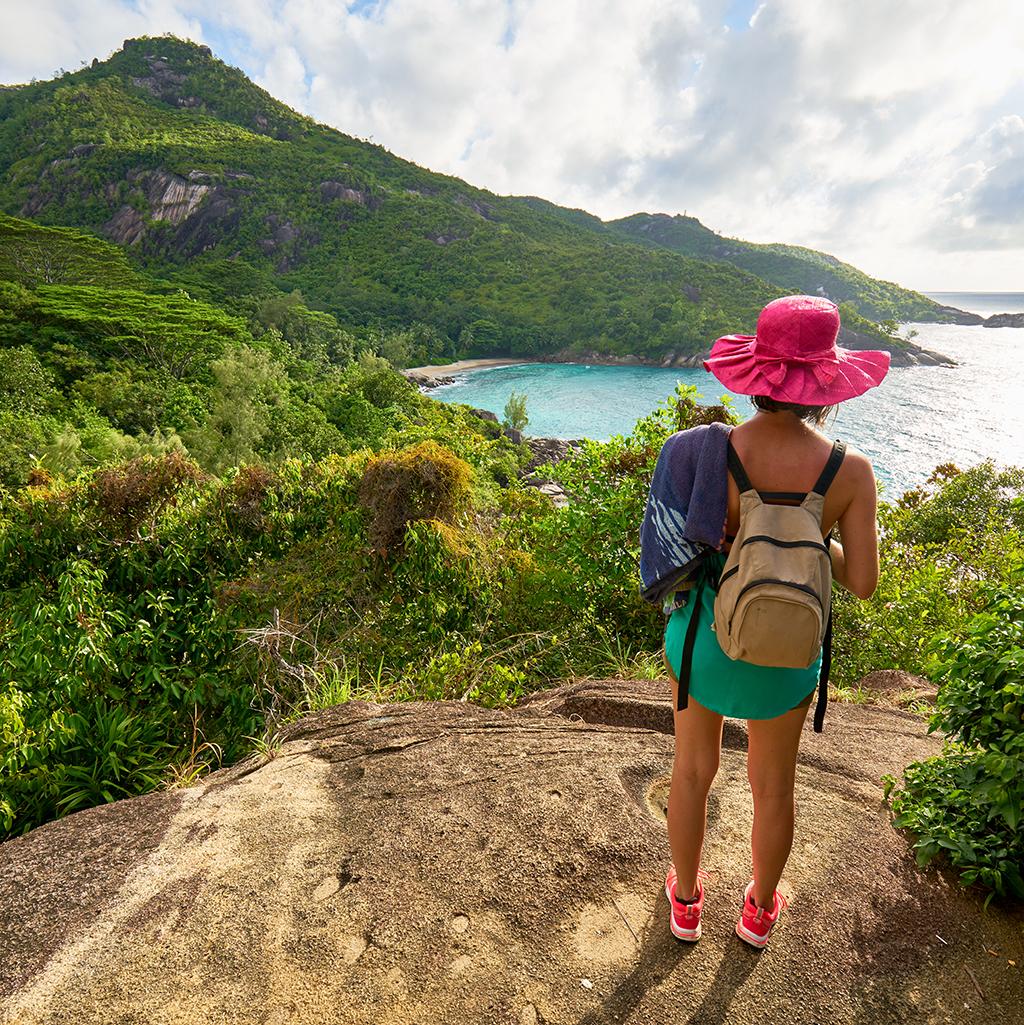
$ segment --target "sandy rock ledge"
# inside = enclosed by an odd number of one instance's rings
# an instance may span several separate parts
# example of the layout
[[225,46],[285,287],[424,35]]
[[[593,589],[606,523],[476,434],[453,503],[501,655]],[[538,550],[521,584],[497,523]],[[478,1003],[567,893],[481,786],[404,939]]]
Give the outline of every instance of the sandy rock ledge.
[[879,776],[938,749],[919,718],[899,710],[833,705],[824,736],[806,735],[800,767],[798,837],[783,886],[792,904],[769,949],[759,956],[732,934],[748,867],[751,805],[745,777],[743,725],[731,723],[711,804],[705,866],[711,872],[703,940],[691,947],[669,936],[663,882],[669,856],[663,817],[672,752],[671,716],[665,684],[612,681],[580,681],[534,697],[516,710],[494,711],[460,703],[350,704],[308,717],[291,727],[274,759],[250,758],[187,790],[148,795],[76,814],[0,846],[0,1023],[254,1023],[410,1023],[762,1023],[1021,1023],[1021,919],[989,908],[936,871],[920,872],[882,805]]

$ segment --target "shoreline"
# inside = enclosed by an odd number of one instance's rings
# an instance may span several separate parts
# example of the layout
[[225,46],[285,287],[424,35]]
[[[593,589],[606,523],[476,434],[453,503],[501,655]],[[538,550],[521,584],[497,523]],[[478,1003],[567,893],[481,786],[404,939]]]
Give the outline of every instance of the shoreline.
[[[413,384],[427,388],[453,383],[458,374],[480,369],[527,364],[579,364],[621,366],[644,366],[667,369],[700,367],[707,355],[679,354],[672,352],[661,358],[642,357],[634,355],[616,356],[587,351],[570,355],[564,351],[537,357],[489,357],[465,359],[446,364],[424,366],[404,369],[400,372]],[[889,347],[893,366],[939,366],[956,367],[956,362],[943,354],[923,348],[911,342],[905,342],[901,345]],[[873,348],[879,342],[851,331],[840,335],[839,344],[853,351]]]
[[416,375],[437,384],[441,378],[449,378],[459,373],[479,369],[541,362],[536,358],[477,358],[460,360],[449,364],[421,366],[403,369],[402,373],[408,375]]

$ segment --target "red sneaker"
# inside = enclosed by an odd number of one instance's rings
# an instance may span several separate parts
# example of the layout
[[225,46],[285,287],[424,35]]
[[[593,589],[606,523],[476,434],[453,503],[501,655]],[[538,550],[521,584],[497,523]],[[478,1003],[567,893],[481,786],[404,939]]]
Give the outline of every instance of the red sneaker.
[[773,907],[769,910],[758,906],[754,903],[753,894],[754,881],[750,881],[745,890],[742,914],[736,926],[736,934],[747,943],[762,950],[767,944],[770,933],[777,923],[782,910],[789,902],[776,890],[773,896]]
[[701,916],[704,900],[704,882],[709,878],[707,873],[702,870],[698,871],[696,900],[691,903],[681,901],[676,895],[676,887],[677,877],[675,868],[671,865],[666,880],[665,891],[670,903],[670,930],[676,938],[689,942],[695,942],[701,937]]

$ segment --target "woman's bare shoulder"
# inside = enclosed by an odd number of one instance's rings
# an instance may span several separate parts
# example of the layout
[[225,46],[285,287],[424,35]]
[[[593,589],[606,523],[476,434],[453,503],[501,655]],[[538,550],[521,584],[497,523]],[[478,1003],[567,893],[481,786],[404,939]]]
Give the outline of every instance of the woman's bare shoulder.
[[844,459],[836,479],[842,490],[852,498],[856,496],[874,496],[877,492],[877,485],[872,461],[866,454],[853,446],[847,445]]
[[874,481],[874,472],[872,460],[864,453],[852,445],[847,444],[843,463],[843,467],[852,478],[862,479]]

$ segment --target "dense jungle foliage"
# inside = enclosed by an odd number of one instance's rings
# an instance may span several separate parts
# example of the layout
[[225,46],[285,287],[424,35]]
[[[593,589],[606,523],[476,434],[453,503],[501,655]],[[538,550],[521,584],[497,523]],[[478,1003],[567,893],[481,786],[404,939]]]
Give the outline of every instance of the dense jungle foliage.
[[936,636],[931,643],[931,673],[940,683],[938,707],[930,725],[950,737],[944,755],[907,767],[902,782],[886,777],[887,796],[891,797],[896,824],[912,833],[919,863],[924,865],[939,855],[945,855],[967,884],[978,884],[994,894],[1009,895],[1024,902],[1024,698],[1024,563],[1017,549],[1014,582],[984,585],[981,609],[967,621]]
[[[0,242],[7,261],[0,270],[11,275],[0,287],[0,485],[23,486],[34,466],[60,476],[142,455],[187,451],[206,471],[215,473],[254,459],[274,463],[292,457],[316,459],[365,447],[381,447],[423,429],[460,435],[468,446],[486,430],[479,420],[465,428],[465,415],[426,399],[394,372],[391,362],[423,357],[427,346],[420,328],[388,331],[348,330],[327,313],[309,309],[299,291],[287,294],[271,289],[218,305],[196,299],[180,287],[132,272],[119,248],[69,229],[42,228],[11,218],[0,218]],[[512,473],[525,456],[509,441],[495,445],[495,473]],[[45,283],[43,267],[65,267],[63,283]]]
[[928,491],[907,493],[895,508],[885,508],[883,523],[891,568],[871,604],[851,611],[849,653],[868,660],[886,643],[894,662],[928,676],[940,685],[931,727],[949,738],[942,756],[909,766],[901,783],[889,777],[886,784],[898,825],[911,831],[921,865],[943,854],[967,882],[1024,901],[1024,674],[1024,470],[997,471],[987,464],[961,472],[950,466],[939,467]]
[[[529,198],[501,197],[423,168],[297,114],[193,43],[168,37],[131,40],[108,60],[48,82],[0,90],[0,209],[51,225],[75,225],[125,244],[134,265],[219,305],[245,295],[301,291],[309,304],[350,327],[389,331],[420,325],[428,361],[460,356],[595,351],[659,359],[701,352],[719,334],[753,327],[760,307],[794,286],[762,261],[756,274],[713,257],[690,258],[663,246],[645,245],[590,215]],[[829,257],[813,253],[806,292],[840,285],[847,327],[884,338],[868,319],[938,311],[927,298],[851,272],[838,279]],[[71,283],[52,274],[41,283]]]

